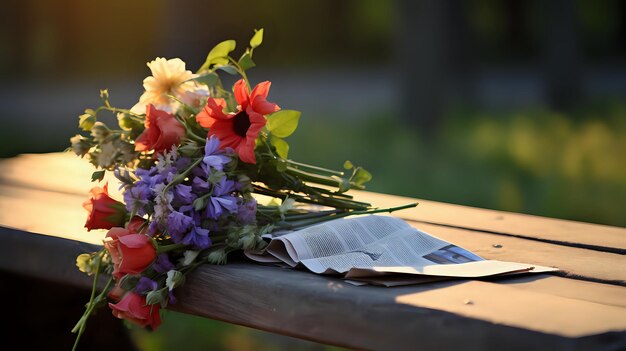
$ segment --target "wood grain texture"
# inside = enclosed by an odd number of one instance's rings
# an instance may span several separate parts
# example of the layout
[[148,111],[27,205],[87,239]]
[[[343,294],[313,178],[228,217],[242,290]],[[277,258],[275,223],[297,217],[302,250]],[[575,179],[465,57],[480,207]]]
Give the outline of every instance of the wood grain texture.
[[[224,266],[203,266],[190,276],[187,284],[175,292],[180,302],[172,308],[180,311],[324,343],[359,349],[430,350],[461,348],[468,350],[503,350],[553,349],[568,350],[626,349],[626,286],[625,255],[620,253],[625,247],[625,229],[501,212],[418,200],[422,203],[418,208],[395,213],[399,217],[407,219],[414,226],[490,259],[531,263],[562,268],[566,277],[542,274],[475,280],[455,280],[397,288],[356,287],[332,277],[244,262],[234,262]],[[93,184],[88,181],[92,170],[86,162],[70,154],[26,155],[0,162],[0,227],[0,270],[46,279],[82,288],[90,288],[91,280],[75,268],[75,255],[94,250],[103,237],[104,231],[87,232],[83,227],[87,215],[81,206]],[[398,205],[416,200],[358,191],[356,197],[380,206]]]
[[[223,266],[202,266],[189,277],[188,283],[176,292],[179,302],[171,309],[184,312],[314,341],[357,349],[393,350],[434,350],[460,348],[468,350],[517,350],[540,349],[571,350],[619,349],[626,346],[626,307],[615,305],[615,301],[624,298],[626,289],[538,274],[530,282],[524,282],[528,277],[517,277],[507,285],[497,281],[456,280],[424,285],[393,288],[355,287],[340,280],[299,271],[243,262],[233,262]],[[7,245],[0,245],[0,270],[53,280],[73,286],[89,288],[91,280],[74,268],[74,255],[93,250],[96,246],[65,239],[0,228],[0,240]],[[549,288],[537,289],[537,281],[554,281],[543,285],[557,284],[566,280],[570,293]],[[610,295],[607,303],[598,302]]]
[[404,219],[421,222],[502,234],[579,247],[591,248],[596,250],[626,254],[626,228],[587,223],[551,218],[471,207],[376,193],[360,191],[353,191],[355,198],[371,203],[379,207],[395,206],[418,201],[419,205],[415,208],[400,211],[393,215]]
[[[614,269],[618,267],[626,267],[626,256],[622,255],[559,245],[520,238],[487,233],[417,222],[409,222],[415,227],[425,231],[430,234],[465,248],[485,258],[506,261],[510,261],[557,267],[566,275],[583,279],[621,285],[626,285],[626,270]],[[83,227],[87,212],[81,206],[84,197],[67,193],[60,193],[0,184],[0,209],[6,208],[11,210],[0,210],[0,225],[25,231],[61,237],[99,245],[104,237],[105,231],[99,229],[89,232]],[[34,216],[33,212],[41,215]]]
[[509,261],[534,264],[559,268],[562,274],[575,278],[626,286],[626,269],[621,269],[617,267],[626,267],[626,256],[617,254],[560,245],[519,238],[436,225],[416,222],[409,222],[413,226],[442,239],[467,249],[484,258],[503,261]]

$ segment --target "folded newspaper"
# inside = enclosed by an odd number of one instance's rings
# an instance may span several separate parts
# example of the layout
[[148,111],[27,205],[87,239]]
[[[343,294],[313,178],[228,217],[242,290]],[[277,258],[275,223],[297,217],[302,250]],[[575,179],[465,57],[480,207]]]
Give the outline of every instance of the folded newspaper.
[[486,260],[467,250],[438,238],[413,227],[403,220],[392,216],[376,215],[369,215],[334,220],[295,231],[276,233],[269,237],[269,245],[261,252],[246,252],[247,257],[258,262],[282,264],[292,267],[304,267],[314,273],[340,275],[348,282],[357,285],[367,284],[389,286],[407,285],[451,278],[471,278],[510,274],[547,272],[559,270],[555,268],[522,263]]

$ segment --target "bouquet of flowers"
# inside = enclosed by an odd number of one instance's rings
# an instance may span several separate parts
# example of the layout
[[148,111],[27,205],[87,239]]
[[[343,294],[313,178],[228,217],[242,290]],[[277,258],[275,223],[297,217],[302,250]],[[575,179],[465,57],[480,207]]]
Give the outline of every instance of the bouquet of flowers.
[[[87,110],[79,118],[79,127],[86,133],[71,138],[71,150],[97,167],[91,181],[101,180],[111,171],[121,183],[123,202],[115,200],[108,194],[108,185],[91,189],[91,198],[83,204],[89,213],[85,226],[89,230],[108,229],[102,248],[96,252],[81,254],[77,259],[78,269],[94,277],[93,290],[85,311],[73,330],[77,335],[75,349],[91,313],[98,307],[107,305],[116,317],[125,319],[140,326],[155,329],[161,324],[160,309],[176,302],[176,289],[184,284],[187,275],[202,264],[225,264],[229,253],[239,250],[261,251],[267,243],[262,236],[278,230],[293,230],[321,222],[351,215],[396,211],[416,204],[390,208],[378,208],[356,200],[346,192],[351,189],[361,189],[372,178],[369,172],[346,161],[341,172],[294,161],[288,158],[289,146],[286,140],[297,128],[301,112],[281,108],[267,99],[270,88],[270,81],[252,84],[245,73],[254,66],[253,53],[263,41],[263,29],[256,30],[248,46],[238,60],[230,56],[237,46],[234,40],[222,41],[210,51],[204,64],[194,73],[186,69],[183,60],[158,58],[147,64],[153,74],[142,81],[145,91],[131,109],[116,108],[110,103],[108,90],[101,90],[102,107]],[[118,126],[111,128],[100,120],[107,111],[117,116]],[[224,88],[221,74],[239,76],[232,89]],[[97,295],[97,284],[103,274],[109,277],[104,289]]]

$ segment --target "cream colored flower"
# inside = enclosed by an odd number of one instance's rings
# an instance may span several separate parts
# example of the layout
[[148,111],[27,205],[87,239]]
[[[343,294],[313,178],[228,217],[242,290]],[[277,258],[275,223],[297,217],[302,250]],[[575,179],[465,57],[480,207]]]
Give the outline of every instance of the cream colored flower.
[[147,64],[153,75],[144,79],[143,84],[145,91],[141,96],[138,103],[132,107],[131,111],[138,114],[145,113],[147,104],[153,104],[157,109],[172,113],[179,109],[180,103],[174,99],[170,98],[168,95],[174,96],[178,99],[186,104],[196,107],[200,107],[202,100],[208,96],[208,91],[196,83],[188,80],[198,76],[190,71],[185,69],[185,63],[181,59],[177,58],[167,60],[159,57]]

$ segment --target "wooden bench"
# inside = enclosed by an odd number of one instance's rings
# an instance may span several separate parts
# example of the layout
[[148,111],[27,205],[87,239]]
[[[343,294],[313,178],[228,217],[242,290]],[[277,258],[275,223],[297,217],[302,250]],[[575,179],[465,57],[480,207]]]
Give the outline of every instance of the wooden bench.
[[[446,204],[418,199],[420,206],[395,213],[415,226],[434,235],[468,249],[485,258],[530,263],[561,268],[562,272],[476,280],[459,279],[412,286],[389,288],[368,286],[356,287],[332,277],[239,261],[222,266],[205,265],[197,270],[178,294],[179,302],[170,308],[178,311],[323,343],[358,349],[395,350],[518,350],[544,349],[557,350],[626,350],[626,229]],[[49,280],[69,287],[85,289],[91,287],[91,280],[75,268],[75,255],[93,250],[103,237],[103,233],[87,232],[83,229],[86,213],[81,206],[93,184],[89,182],[91,169],[87,162],[69,154],[24,155],[0,162],[0,270],[16,276]],[[366,192],[354,192],[355,197],[379,206],[399,205],[416,200]]]

